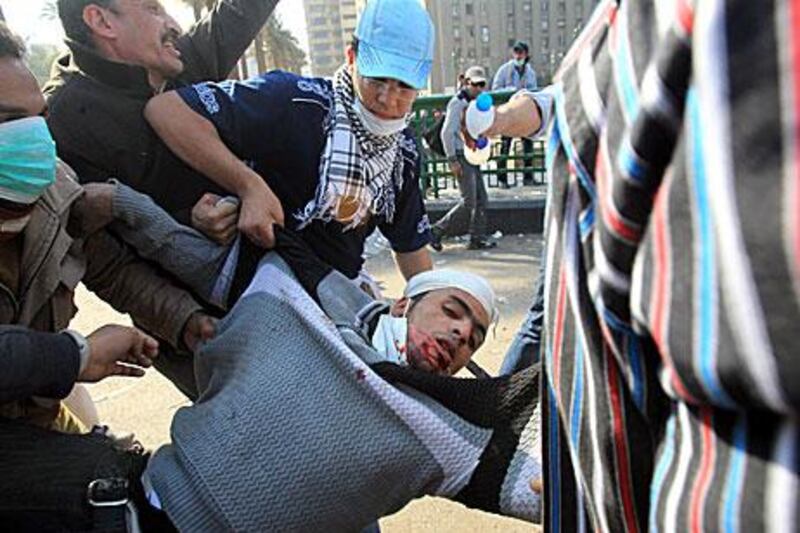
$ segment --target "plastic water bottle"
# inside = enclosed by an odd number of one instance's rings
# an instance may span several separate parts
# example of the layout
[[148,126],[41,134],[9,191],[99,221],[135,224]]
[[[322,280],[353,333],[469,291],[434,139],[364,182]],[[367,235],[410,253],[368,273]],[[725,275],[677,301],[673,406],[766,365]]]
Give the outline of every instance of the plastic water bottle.
[[475,149],[471,149],[465,145],[464,150],[464,157],[471,165],[479,166],[487,162],[491,156],[491,146],[488,138],[481,135],[476,141]]
[[476,139],[476,143],[475,150],[465,147],[464,152],[465,159],[471,164],[479,166],[487,162],[491,155],[491,148],[489,140],[482,134],[494,123],[495,112],[491,95],[487,93],[481,93],[477,98],[470,103],[467,109],[465,119],[465,123],[467,131],[472,138]]
[[491,127],[495,118],[495,111],[491,95],[487,93],[482,93],[470,103],[466,112],[465,121],[467,131],[472,138],[477,139],[487,130]]

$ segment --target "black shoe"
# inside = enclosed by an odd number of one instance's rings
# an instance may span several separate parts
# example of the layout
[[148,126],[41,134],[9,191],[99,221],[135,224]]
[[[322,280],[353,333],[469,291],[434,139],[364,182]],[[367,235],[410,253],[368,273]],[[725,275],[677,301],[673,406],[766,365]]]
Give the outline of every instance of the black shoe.
[[431,228],[431,241],[429,244],[431,248],[437,252],[441,252],[443,250],[442,237],[442,232],[435,227]]
[[498,244],[496,242],[483,238],[479,238],[477,239],[471,239],[467,247],[468,250],[478,250],[495,248]]

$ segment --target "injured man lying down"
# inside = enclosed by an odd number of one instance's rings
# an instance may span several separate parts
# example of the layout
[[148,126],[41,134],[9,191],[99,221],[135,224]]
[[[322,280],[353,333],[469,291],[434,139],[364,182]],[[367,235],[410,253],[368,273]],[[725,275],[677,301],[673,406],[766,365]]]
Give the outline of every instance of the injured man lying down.
[[240,236],[230,247],[214,243],[190,228],[179,225],[147,197],[119,183],[87,185],[87,197],[94,200],[98,218],[145,257],[177,276],[201,297],[229,312],[219,323],[216,336],[197,349],[194,368],[200,394],[196,403],[178,410],[171,425],[171,443],[155,451],[142,478],[151,503],[164,510],[180,531],[238,530],[357,531],[425,494],[453,499],[468,506],[532,521],[539,521],[540,497],[532,490],[532,480],[541,478],[539,451],[538,367],[532,367],[509,377],[477,379],[456,378],[452,375],[467,365],[497,317],[494,292],[483,278],[469,273],[443,270],[420,273],[409,281],[402,298],[392,303],[374,300],[355,283],[320,261],[297,234],[277,230],[275,252],[258,251]]

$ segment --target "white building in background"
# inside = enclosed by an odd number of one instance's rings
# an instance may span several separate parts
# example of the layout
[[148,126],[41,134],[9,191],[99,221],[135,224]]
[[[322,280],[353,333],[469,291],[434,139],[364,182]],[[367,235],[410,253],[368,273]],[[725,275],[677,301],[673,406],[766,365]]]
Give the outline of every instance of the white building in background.
[[358,15],[367,0],[303,0],[307,28],[312,74],[318,76],[331,76],[343,62],[345,57],[344,51],[354,32]]

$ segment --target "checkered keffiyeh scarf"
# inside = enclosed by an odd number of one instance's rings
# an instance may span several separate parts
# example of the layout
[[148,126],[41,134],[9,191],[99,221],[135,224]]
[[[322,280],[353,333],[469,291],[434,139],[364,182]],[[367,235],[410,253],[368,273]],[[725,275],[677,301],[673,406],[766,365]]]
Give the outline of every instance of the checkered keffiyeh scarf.
[[344,65],[334,74],[334,104],[325,127],[327,142],[320,161],[320,179],[314,198],[296,216],[302,228],[316,218],[325,222],[336,220],[345,225],[345,230],[353,229],[367,220],[369,214],[383,216],[388,221],[393,220],[395,205],[395,186],[399,191],[403,182],[402,168],[403,158],[400,149],[401,132],[387,137],[373,135],[365,129],[353,110],[355,96],[352,76]]

